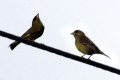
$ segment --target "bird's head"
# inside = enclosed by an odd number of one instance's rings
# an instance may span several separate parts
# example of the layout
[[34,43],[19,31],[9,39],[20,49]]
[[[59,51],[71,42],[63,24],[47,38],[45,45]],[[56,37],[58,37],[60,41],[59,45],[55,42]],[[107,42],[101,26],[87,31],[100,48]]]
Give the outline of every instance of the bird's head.
[[40,23],[39,14],[39,13],[33,18],[32,25],[35,25]]
[[76,30],[72,33],[71,33],[74,37],[81,36],[85,36],[85,35],[82,31],[78,30]]

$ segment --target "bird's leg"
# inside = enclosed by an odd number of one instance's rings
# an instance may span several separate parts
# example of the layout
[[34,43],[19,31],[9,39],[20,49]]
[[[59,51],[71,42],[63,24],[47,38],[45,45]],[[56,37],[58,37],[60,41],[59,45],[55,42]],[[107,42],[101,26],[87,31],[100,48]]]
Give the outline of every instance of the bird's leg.
[[81,56],[81,58],[85,58],[83,57],[87,54],[85,54]]
[[93,55],[90,55],[88,59],[90,60],[90,57]]

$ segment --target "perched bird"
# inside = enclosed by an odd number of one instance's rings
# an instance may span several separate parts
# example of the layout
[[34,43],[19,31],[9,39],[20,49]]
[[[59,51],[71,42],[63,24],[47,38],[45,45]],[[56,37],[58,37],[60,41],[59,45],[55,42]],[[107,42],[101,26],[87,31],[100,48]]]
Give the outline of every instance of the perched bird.
[[102,54],[109,58],[111,58],[105,54],[92,42],[83,32],[79,30],[76,30],[72,33],[71,33],[75,38],[75,44],[78,50],[84,54],[82,57],[86,55],[86,54],[89,55],[91,56],[87,59],[91,59],[89,58],[94,54]]
[[[32,27],[25,32],[21,37],[27,39],[34,41],[36,39],[42,35],[44,31],[44,26],[40,20],[39,18],[39,14],[37,14],[33,19],[32,23]],[[21,42],[16,41],[11,44],[10,45],[11,50],[12,50]]]

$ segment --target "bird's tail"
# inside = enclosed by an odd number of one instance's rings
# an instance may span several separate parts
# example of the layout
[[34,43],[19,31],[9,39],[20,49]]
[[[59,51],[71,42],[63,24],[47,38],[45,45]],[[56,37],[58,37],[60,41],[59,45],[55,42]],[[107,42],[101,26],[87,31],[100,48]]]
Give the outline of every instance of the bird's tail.
[[20,42],[14,41],[16,42],[14,42],[9,45],[12,51]]
[[100,52],[101,54],[109,58],[110,59],[111,59],[108,55],[104,54],[101,50]]

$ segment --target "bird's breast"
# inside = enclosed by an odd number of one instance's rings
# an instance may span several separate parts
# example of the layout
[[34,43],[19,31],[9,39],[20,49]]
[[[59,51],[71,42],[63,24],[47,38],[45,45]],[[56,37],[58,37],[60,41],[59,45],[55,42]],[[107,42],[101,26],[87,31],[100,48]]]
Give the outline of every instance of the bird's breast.
[[75,44],[78,50],[83,53],[86,54],[88,53],[86,53],[86,49],[85,45],[84,45],[79,42],[75,41]]

